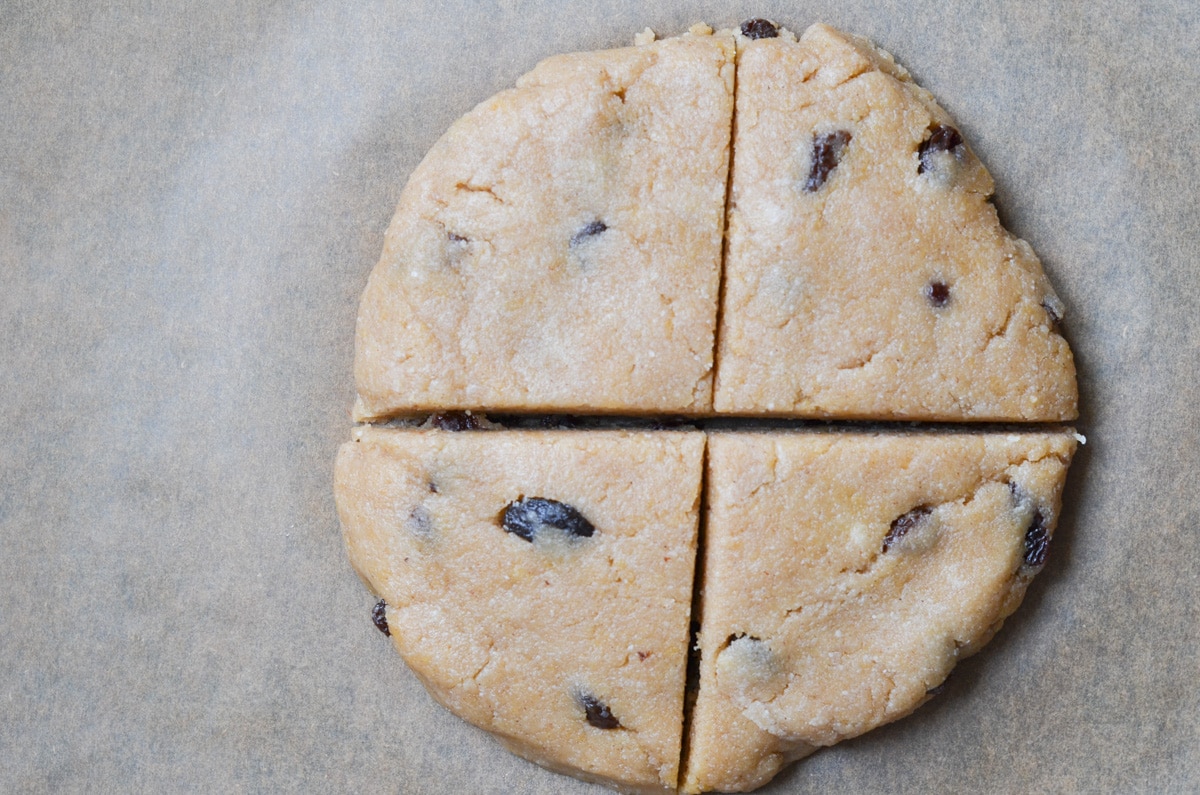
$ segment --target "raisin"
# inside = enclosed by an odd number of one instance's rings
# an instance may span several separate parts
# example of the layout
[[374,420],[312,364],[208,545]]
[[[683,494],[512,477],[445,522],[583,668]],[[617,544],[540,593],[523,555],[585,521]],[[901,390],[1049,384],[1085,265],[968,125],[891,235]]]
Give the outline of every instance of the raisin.
[[570,246],[573,248],[590,238],[606,231],[608,227],[604,222],[597,220],[589,223],[573,235],[570,241]]
[[946,306],[950,299],[950,289],[948,285],[940,281],[935,281],[926,286],[924,293],[927,299],[934,307],[939,308]]
[[1044,564],[1047,556],[1050,543],[1050,538],[1046,525],[1046,517],[1039,508],[1034,513],[1031,523],[1025,534],[1024,543],[1024,562],[1028,567],[1037,568]]
[[904,514],[893,521],[883,543],[882,552],[887,553],[890,547],[898,542],[911,530],[921,522],[932,512],[932,508],[925,506],[919,506]]
[[565,532],[568,536],[579,537],[589,537],[593,535],[595,528],[578,510],[571,506],[554,500],[535,497],[533,498],[521,498],[505,507],[500,515],[500,522],[505,531],[512,533],[525,540],[531,542],[547,528]]
[[434,414],[431,418],[432,425],[437,429],[454,432],[479,429],[481,427],[477,418],[473,415],[464,411],[451,411],[442,413]]
[[833,170],[838,166],[844,149],[852,139],[851,133],[844,130],[839,130],[821,135],[814,134],[810,172],[804,186],[805,192],[815,192],[824,184]]
[[387,605],[385,600],[381,599],[375,605],[372,610],[372,620],[374,624],[380,632],[387,636],[391,635],[386,615],[386,609]]
[[752,40],[774,38],[778,36],[778,29],[776,25],[768,20],[760,18],[755,18],[743,22],[740,28],[742,35]]
[[[1029,525],[1026,530],[1024,538],[1023,563],[1025,567],[1033,569],[1041,567],[1046,561],[1051,540],[1047,526],[1047,516],[1041,507],[1035,507]],[[1010,481],[1008,485],[1017,510],[1023,512],[1034,506],[1033,497],[1018,483]]]
[[619,720],[613,715],[609,707],[590,694],[584,693],[579,696],[579,702],[584,709],[587,722],[594,727],[601,729],[614,729],[622,727]]
[[462,244],[469,243],[468,238],[457,234],[453,232],[447,232],[448,241],[455,244]]
[[930,170],[934,167],[933,155],[939,152],[946,152],[954,150],[963,143],[962,135],[953,127],[941,124],[936,124],[930,128],[930,137],[921,143],[918,150],[919,158],[918,175]]

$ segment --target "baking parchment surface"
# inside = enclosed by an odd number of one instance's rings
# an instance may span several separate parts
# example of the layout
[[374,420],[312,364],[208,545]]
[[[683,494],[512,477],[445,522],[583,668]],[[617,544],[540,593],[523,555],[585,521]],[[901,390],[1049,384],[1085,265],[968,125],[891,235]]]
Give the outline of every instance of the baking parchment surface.
[[950,111],[995,178],[1002,220],[1037,249],[1068,311],[1066,328],[1080,367],[1083,434],[1051,560],[1018,613],[983,653],[959,666],[943,695],[908,719],[818,754],[781,775],[765,792],[1191,792],[1200,789],[1200,387],[1200,135],[1197,106],[1200,7],[1193,3],[1057,2],[951,5],[939,2],[362,2],[17,2],[0,6],[0,760],[0,791],[342,791],[432,793],[603,792],[525,763],[435,705],[368,619],[371,599],[346,562],[331,493],[332,455],[350,431],[352,337],[357,301],[408,173],[454,119],[552,53],[627,45],[644,26],[674,36],[699,19],[719,27],[764,15],[798,31],[818,20],[867,36],[894,54]]

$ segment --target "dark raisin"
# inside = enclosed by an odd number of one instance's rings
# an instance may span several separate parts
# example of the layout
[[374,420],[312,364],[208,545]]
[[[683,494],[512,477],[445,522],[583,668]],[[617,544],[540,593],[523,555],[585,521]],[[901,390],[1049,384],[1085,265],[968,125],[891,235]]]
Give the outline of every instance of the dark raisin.
[[609,228],[604,222],[597,220],[589,223],[574,234],[570,241],[570,246],[574,247],[594,236],[603,233]]
[[1046,517],[1039,508],[1034,513],[1031,523],[1025,535],[1024,542],[1024,563],[1031,568],[1041,567],[1045,562],[1050,544],[1050,538],[1046,525]]
[[564,532],[569,536],[578,537],[589,537],[593,535],[595,528],[578,510],[571,506],[554,500],[535,497],[533,498],[521,498],[505,507],[500,515],[501,524],[504,530],[530,542],[548,528]]
[[387,636],[391,635],[386,615],[386,600],[380,599],[375,605],[372,610],[372,620],[377,629]]
[[945,307],[950,299],[950,288],[946,283],[939,281],[933,281],[925,289],[925,295],[930,304],[937,308]]
[[752,40],[774,38],[778,36],[778,29],[776,25],[768,20],[760,18],[755,18],[743,22],[741,26],[741,31],[742,35]]
[[431,421],[433,426],[437,429],[454,432],[479,429],[481,427],[477,418],[473,415],[464,411],[451,411],[432,415]]
[[918,174],[921,174],[934,167],[933,155],[938,152],[952,151],[963,143],[961,135],[956,129],[947,125],[937,124],[930,128],[930,137],[921,143],[918,151],[919,157]]
[[453,232],[448,232],[447,235],[448,239],[451,243],[460,244],[464,244],[469,242],[468,238],[457,234]]
[[1024,538],[1023,563],[1027,568],[1038,568],[1045,563],[1051,541],[1047,526],[1048,519],[1042,508],[1036,507],[1032,496],[1018,483],[1011,480],[1008,484],[1017,512],[1023,512],[1034,506],[1031,519]]
[[833,170],[838,166],[844,149],[852,139],[851,132],[840,130],[820,135],[814,133],[810,171],[804,186],[805,192],[815,192],[824,184]]
[[892,545],[897,543],[911,530],[923,521],[932,512],[932,508],[925,506],[919,506],[895,519],[892,523],[883,543],[882,552],[886,553]]
[[601,729],[615,729],[621,726],[619,721],[612,713],[609,707],[590,694],[583,693],[579,697],[579,702],[584,709],[587,722],[594,727]]

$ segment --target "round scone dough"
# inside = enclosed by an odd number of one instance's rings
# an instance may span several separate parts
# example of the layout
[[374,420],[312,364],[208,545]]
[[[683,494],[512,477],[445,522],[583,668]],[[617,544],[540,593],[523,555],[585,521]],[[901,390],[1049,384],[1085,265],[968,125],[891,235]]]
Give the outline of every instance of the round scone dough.
[[1059,516],[1061,490],[1077,441],[1070,431],[1014,434],[710,433],[708,447],[705,540],[699,638],[700,682],[692,712],[683,792],[746,791],[765,783],[788,762],[911,713],[941,685],[957,661],[979,650],[1018,606],[1029,582],[1042,566]]
[[741,42],[738,58],[729,231],[717,365],[715,409],[721,413],[864,419],[1063,421],[1077,417],[1076,375],[1071,350],[1056,329],[1064,311],[1030,246],[1004,230],[991,203],[992,180],[946,112],[887,55],[865,41],[816,24],[797,41],[787,36]]
[[677,782],[704,439],[698,432],[443,431],[360,428],[339,453],[336,469],[337,504],[352,564],[386,606],[380,609],[397,649],[435,699],[464,719],[495,734],[510,750],[552,769],[638,791],[673,790]]
[[452,409],[634,413],[703,413],[711,411],[713,354],[733,100],[734,46],[732,37],[697,26],[692,34],[635,47],[553,57],[455,123],[418,166],[405,189],[360,304],[356,340],[357,420]]
[[[1075,418],[1077,392],[1072,354],[1056,328],[1064,312],[1030,247],[1003,230],[988,200],[993,183],[948,116],[885,52],[820,24],[796,36],[756,19],[737,35],[697,26],[687,35],[631,48],[554,57],[456,123],[427,155],[405,189],[360,306],[356,342],[357,420],[370,422],[437,411],[431,428],[359,427],[337,457],[335,493],[351,562],[380,601],[374,616],[435,699],[521,755],[552,769],[633,791],[751,790],[794,759],[902,716],[930,697],[958,659],[979,649],[1016,607],[1045,558],[1076,438],[1071,431],[862,433],[770,431],[599,431],[612,417],[561,431],[500,430],[470,411],[547,414],[823,417],[833,419],[1044,422]],[[704,538],[697,688],[684,700],[699,522]],[[723,416],[712,425],[744,427],[739,419]]]

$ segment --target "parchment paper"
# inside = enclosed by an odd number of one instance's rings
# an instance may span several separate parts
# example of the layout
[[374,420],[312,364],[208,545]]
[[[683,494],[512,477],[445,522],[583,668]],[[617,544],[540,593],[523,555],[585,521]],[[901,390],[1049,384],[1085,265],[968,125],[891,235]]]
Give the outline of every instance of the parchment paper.
[[352,331],[357,302],[406,176],[451,121],[552,53],[626,45],[643,26],[673,36],[698,19],[724,27],[761,14],[797,30],[819,20],[868,36],[895,54],[953,115],[995,178],[1002,219],[1035,246],[1068,309],[1066,328],[1080,367],[1084,432],[1052,558],[1018,613],[983,654],[959,666],[945,694],[907,720],[818,754],[780,777],[765,792],[1193,792],[1200,788],[1200,425],[1197,408],[1200,349],[1200,137],[1197,102],[1200,8],[1191,2],[1031,2],[951,6],[938,2],[466,2],[18,2],[0,5],[0,760],[0,791],[349,791],[425,793],[602,792],[524,763],[433,704],[368,618],[371,599],[346,563],[330,490],[333,451],[350,433]]

